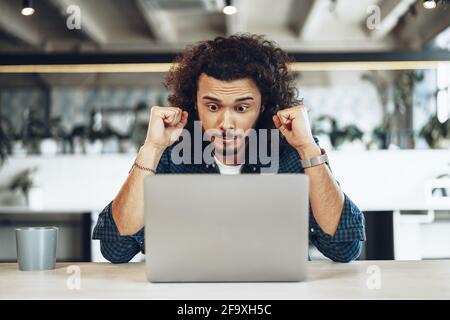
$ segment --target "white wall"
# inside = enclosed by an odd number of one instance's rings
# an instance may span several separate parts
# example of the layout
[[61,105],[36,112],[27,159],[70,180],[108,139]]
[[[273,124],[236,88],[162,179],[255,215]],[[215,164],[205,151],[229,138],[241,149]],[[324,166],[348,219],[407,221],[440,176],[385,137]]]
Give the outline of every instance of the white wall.
[[[364,210],[424,209],[434,205],[427,200],[427,193],[426,184],[431,180],[444,173],[450,174],[450,150],[376,150],[371,151],[334,151],[330,153],[331,165],[334,174],[345,192]],[[450,202],[447,202],[447,209],[450,209]]]
[[[380,151],[372,151],[329,151],[330,163],[334,174],[345,192],[364,210],[382,210],[423,208],[428,207],[425,186],[426,182],[441,174],[450,173],[450,150],[414,150]],[[115,196],[126,177],[134,159],[134,155],[93,155],[61,156],[43,156],[11,157],[0,171],[0,188],[8,183],[14,174],[26,168],[39,167],[35,179],[35,183],[42,187],[44,195],[44,207],[72,210],[83,209],[100,210]],[[0,192],[0,206],[5,204],[8,199],[7,192]]]
[[[434,204],[427,201],[425,185],[430,180],[441,174],[450,173],[450,152],[442,150],[403,150],[399,151],[330,151],[330,162],[333,172],[343,189],[363,211],[402,210],[425,210],[429,208],[450,210],[450,202]],[[11,157],[0,172],[0,188],[9,182],[12,176],[21,170],[35,166],[39,168],[34,182],[42,187],[44,196],[44,209],[51,210],[56,213],[66,211],[92,211],[94,222],[99,211],[115,196],[126,177],[135,155],[89,155],[87,156],[53,156]],[[411,217],[403,215],[396,222],[394,229],[396,239],[395,254],[397,259],[412,259],[450,257],[449,219],[432,223],[425,223],[418,221],[411,221]],[[92,246],[94,261],[102,261],[98,246],[98,241],[93,241]],[[5,201],[11,200],[11,195],[3,190],[0,194],[0,208],[5,205]],[[139,255],[137,261],[143,258]]]
[[[42,156],[10,157],[0,172],[0,185],[5,186],[16,173],[27,168],[38,167],[35,177],[35,184],[43,189],[44,207],[50,209],[59,209],[79,211],[99,211],[112,199],[119,190],[121,183],[125,180],[134,158],[134,155],[101,155],[77,156],[73,155],[67,156],[60,155],[56,156]],[[4,191],[0,196],[0,200],[5,204],[9,197]]]

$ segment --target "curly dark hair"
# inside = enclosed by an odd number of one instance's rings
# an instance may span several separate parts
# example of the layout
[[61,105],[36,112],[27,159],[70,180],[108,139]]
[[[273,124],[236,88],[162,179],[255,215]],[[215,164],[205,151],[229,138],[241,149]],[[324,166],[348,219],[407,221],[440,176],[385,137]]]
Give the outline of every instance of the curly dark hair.
[[204,73],[219,80],[228,81],[250,77],[255,81],[261,93],[264,108],[256,124],[256,128],[273,128],[272,116],[279,110],[290,107],[301,102],[297,97],[298,93],[294,83],[296,75],[288,70],[288,63],[293,62],[286,53],[273,42],[265,39],[263,35],[243,34],[238,34],[227,37],[217,37],[212,40],[202,41],[193,46],[189,47],[179,56],[175,60],[175,64],[167,74],[164,83],[166,87],[171,93],[168,98],[170,106],[179,107],[189,112],[189,124],[198,119],[198,114],[195,109],[199,76]]

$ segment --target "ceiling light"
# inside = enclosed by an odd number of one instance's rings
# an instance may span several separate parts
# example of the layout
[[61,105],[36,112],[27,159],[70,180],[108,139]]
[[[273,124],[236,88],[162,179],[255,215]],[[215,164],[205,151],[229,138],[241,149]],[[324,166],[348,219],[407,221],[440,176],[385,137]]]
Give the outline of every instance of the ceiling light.
[[34,14],[35,10],[33,5],[33,1],[31,0],[23,0],[23,6],[21,12],[21,14],[25,16],[29,16],[33,14]]
[[423,3],[423,7],[426,9],[432,9],[436,8],[436,1],[434,0],[424,0]]
[[237,8],[233,5],[232,6],[231,0],[227,0],[226,3],[225,7],[223,9],[223,13],[227,15],[232,15],[236,13],[237,12]]

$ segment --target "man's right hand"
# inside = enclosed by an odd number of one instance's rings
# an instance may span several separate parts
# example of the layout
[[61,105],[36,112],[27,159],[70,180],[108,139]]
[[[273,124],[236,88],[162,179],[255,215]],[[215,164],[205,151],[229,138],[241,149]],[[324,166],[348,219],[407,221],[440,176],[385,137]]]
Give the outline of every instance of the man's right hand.
[[176,107],[167,107],[153,106],[151,109],[148,129],[146,139],[144,145],[152,147],[161,150],[163,150],[170,146],[177,141],[182,132],[183,129],[187,122],[188,116],[188,112],[184,111]]
[[[154,106],[151,110],[146,139],[144,145],[140,148],[135,160],[137,164],[156,171],[159,162],[164,150],[175,142],[180,136],[188,118],[188,113],[179,108]],[[112,202],[112,215],[120,235],[133,235],[144,226],[144,187],[143,178],[151,174],[148,170],[141,170],[133,166],[132,170],[119,192]]]

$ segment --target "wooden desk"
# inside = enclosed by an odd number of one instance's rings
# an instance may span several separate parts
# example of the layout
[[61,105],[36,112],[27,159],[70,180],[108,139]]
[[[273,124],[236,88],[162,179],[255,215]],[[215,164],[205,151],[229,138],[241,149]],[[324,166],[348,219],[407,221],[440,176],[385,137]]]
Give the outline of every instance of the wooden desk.
[[[0,299],[450,299],[450,260],[434,261],[360,261],[347,264],[314,261],[308,263],[308,281],[299,283],[148,283],[145,274],[145,267],[143,263],[133,263],[118,265],[106,263],[58,263],[56,270],[27,272],[19,271],[14,263],[0,264]],[[79,266],[81,273],[80,289],[69,290],[67,282],[74,284],[73,273],[68,273],[67,267],[73,265]],[[380,273],[380,289],[369,289],[367,285],[368,280],[373,274],[369,266],[377,266]]]

